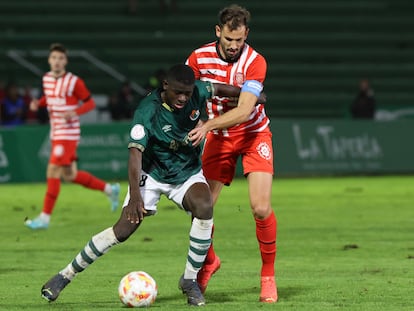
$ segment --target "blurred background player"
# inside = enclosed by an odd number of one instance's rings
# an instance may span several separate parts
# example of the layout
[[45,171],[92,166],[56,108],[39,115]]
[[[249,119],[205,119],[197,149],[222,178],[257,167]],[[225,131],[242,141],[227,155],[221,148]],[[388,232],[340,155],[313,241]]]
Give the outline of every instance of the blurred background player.
[[[109,184],[85,171],[77,170],[77,156],[76,152],[81,133],[79,116],[88,112],[95,108],[95,103],[90,92],[82,79],[71,73],[66,71],[66,66],[68,61],[66,48],[62,44],[56,43],[50,46],[48,61],[51,70],[43,76],[43,95],[40,100],[34,99],[30,104],[30,109],[36,111],[39,106],[47,106],[50,120],[50,127],[51,151],[46,173],[47,177],[47,188],[44,200],[43,209],[40,215],[34,219],[25,221],[25,225],[32,229],[44,229],[48,227],[53,210],[60,191],[61,178],[67,181],[79,184],[87,188],[104,192],[110,198],[112,211],[117,210],[120,188],[119,184]],[[80,100],[83,104],[78,106]]]
[[[243,173],[248,179],[250,203],[256,225],[256,234],[262,259],[261,278],[261,291],[259,301],[267,303],[275,303],[278,298],[275,277],[276,239],[277,223],[275,215],[271,205],[271,193],[274,169],[273,165],[272,134],[269,127],[269,118],[265,115],[264,105],[256,104],[266,76],[267,66],[265,58],[246,43],[249,30],[250,13],[244,8],[237,5],[230,5],[219,12],[218,23],[215,27],[217,41],[206,44],[192,52],[186,62],[194,70],[196,79],[239,86],[243,86],[239,101],[235,98],[214,97],[208,105],[208,113],[210,120],[202,126],[190,132],[190,139],[195,143],[199,143],[207,135],[202,158],[203,171],[209,183],[213,198],[214,205],[224,185],[230,185],[235,173],[238,156],[242,156]],[[210,278],[220,267],[220,260],[211,246],[204,264],[198,275],[198,282],[203,293],[206,288]]]

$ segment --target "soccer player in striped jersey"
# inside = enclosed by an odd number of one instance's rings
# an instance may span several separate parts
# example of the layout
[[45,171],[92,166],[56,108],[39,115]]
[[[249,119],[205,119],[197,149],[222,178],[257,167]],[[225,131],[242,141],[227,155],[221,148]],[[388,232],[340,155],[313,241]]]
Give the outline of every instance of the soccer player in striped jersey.
[[[120,185],[118,183],[112,184],[106,182],[85,171],[77,169],[77,148],[81,133],[79,116],[88,112],[95,108],[95,103],[90,92],[82,79],[66,70],[68,60],[66,48],[61,44],[55,43],[50,46],[48,61],[51,70],[43,76],[43,96],[38,100],[33,100],[30,105],[30,109],[35,111],[40,107],[47,107],[50,121],[50,128],[51,152],[46,174],[47,178],[47,188],[42,211],[38,217],[26,220],[25,225],[32,229],[47,229],[60,191],[61,179],[82,185],[87,188],[104,192],[109,198],[111,202],[111,210],[115,211],[119,204]],[[83,104],[79,105],[80,100]]]
[[184,64],[179,64],[170,68],[161,88],[154,91],[142,100],[136,109],[130,131],[128,171],[129,179],[129,187],[123,206],[123,210],[118,221],[112,226],[95,235],[69,264],[42,287],[41,296],[50,302],[56,300],[61,292],[77,274],[81,272],[116,245],[125,241],[139,228],[144,217],[154,215],[161,195],[165,195],[182,209],[191,213],[193,218],[189,235],[189,247],[185,269],[178,286],[187,297],[188,305],[201,306],[205,304],[205,300],[196,281],[197,274],[203,263],[210,245],[213,222],[213,208],[210,190],[201,168],[201,147],[191,145],[188,134],[198,123],[201,117],[205,117],[206,101],[214,94],[236,96],[240,93],[240,88],[221,84],[216,85],[209,82],[196,81],[192,69]]
[[[203,171],[208,181],[215,204],[224,185],[230,185],[235,173],[237,158],[241,156],[244,174],[248,179],[250,203],[256,226],[256,233],[262,260],[260,302],[275,303],[278,298],[275,280],[275,268],[277,220],[271,205],[271,193],[274,169],[273,165],[272,134],[269,127],[270,119],[266,116],[263,104],[257,104],[257,100],[262,90],[266,75],[267,65],[265,58],[250,46],[246,41],[249,31],[250,12],[237,5],[230,5],[219,12],[215,33],[218,40],[204,45],[192,52],[185,63],[194,69],[196,79],[218,83],[224,83],[242,87],[240,98],[232,98],[215,96],[208,104],[208,115],[210,120],[190,133],[190,138],[195,145],[206,137],[202,159]],[[211,276],[220,268],[220,260],[211,246],[203,267],[198,276],[198,283],[204,293]]]

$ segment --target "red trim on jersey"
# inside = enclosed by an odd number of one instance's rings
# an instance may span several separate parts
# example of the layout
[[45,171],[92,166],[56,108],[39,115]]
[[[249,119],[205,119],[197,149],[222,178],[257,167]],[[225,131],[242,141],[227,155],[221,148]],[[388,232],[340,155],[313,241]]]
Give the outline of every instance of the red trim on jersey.
[[90,98],[85,101],[84,101],[82,105],[75,110],[78,116],[79,115],[85,114],[94,109],[96,106],[95,102],[92,97],[88,97]]

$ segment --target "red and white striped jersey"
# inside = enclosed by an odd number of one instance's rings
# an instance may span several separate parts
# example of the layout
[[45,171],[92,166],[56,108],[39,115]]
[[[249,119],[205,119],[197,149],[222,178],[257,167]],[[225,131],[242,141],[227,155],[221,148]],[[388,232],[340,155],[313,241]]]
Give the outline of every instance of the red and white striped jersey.
[[[51,127],[50,136],[51,140],[74,140],[79,141],[81,132],[80,127],[79,115],[72,118],[68,122],[62,115],[67,111],[73,110],[77,108],[80,101],[87,100],[91,95],[82,79],[67,71],[62,77],[55,78],[50,71],[43,76],[43,90],[44,94],[40,101],[40,105],[46,105],[49,113],[50,123]],[[88,111],[94,108],[94,101],[91,102],[92,107],[82,107],[84,112]]]
[[[224,60],[219,56],[217,42],[211,42],[193,51],[186,61],[186,64],[190,66],[193,70],[197,79],[214,83],[220,83],[233,85],[241,87],[246,80],[256,80],[263,84],[266,76],[267,64],[265,58],[246,43],[240,56],[236,62],[228,62]],[[263,103],[255,106],[254,110],[251,114],[248,121],[231,127],[227,129],[217,130],[213,132],[225,136],[245,134],[247,132],[256,132],[269,131],[269,119],[266,115]],[[237,106],[237,98],[220,97],[216,96],[207,103],[207,112],[210,119],[214,118],[232,109]]]

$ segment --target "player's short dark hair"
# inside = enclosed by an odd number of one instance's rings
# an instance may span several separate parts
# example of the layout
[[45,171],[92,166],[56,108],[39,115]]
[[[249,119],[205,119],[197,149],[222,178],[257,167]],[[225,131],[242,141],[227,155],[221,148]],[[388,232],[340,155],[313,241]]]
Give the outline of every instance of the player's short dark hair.
[[182,83],[186,85],[193,85],[195,82],[195,78],[193,70],[188,65],[182,64],[177,64],[173,66],[167,71],[166,77],[167,81],[176,81]]
[[56,51],[61,52],[67,55],[67,50],[63,44],[59,43],[53,43],[50,45],[49,52],[50,53]]
[[230,30],[235,30],[241,26],[249,27],[250,17],[251,17],[250,13],[247,9],[236,4],[231,5],[226,7],[221,10],[218,15],[218,24],[220,28],[224,27],[226,24]]

